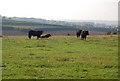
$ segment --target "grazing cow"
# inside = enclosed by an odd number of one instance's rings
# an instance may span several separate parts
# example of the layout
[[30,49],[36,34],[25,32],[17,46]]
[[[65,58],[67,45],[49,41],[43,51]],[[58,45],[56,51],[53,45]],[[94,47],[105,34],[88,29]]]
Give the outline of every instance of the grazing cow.
[[46,35],[41,35],[40,38],[48,38],[52,35],[50,34],[44,34]]
[[76,32],[77,38],[80,37],[82,30],[79,30]]
[[37,31],[31,30],[28,32],[28,36],[30,40],[32,36],[37,36],[37,39],[40,38],[40,37],[43,32],[44,31]]
[[89,36],[89,32],[87,31],[82,31],[81,34],[81,39],[84,40],[85,38],[85,41],[88,34]]

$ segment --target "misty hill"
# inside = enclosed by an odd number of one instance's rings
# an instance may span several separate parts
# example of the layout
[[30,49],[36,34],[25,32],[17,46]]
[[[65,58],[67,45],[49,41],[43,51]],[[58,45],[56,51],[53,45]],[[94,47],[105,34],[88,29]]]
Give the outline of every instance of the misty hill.
[[114,21],[106,20],[72,20],[62,19],[62,21],[73,22],[94,22],[95,24],[99,23],[100,24],[113,25],[118,25],[118,21]]
[[54,25],[58,25],[71,26],[72,24],[67,22],[61,21],[49,20],[38,18],[28,18],[22,17],[24,18],[16,17],[7,17],[3,16],[2,19],[11,20],[20,21],[31,22],[43,24],[47,24],[52,25],[50,24]]
[[[112,27],[110,28],[106,26],[108,25],[103,25],[103,26],[100,24],[101,27],[97,27],[94,25],[97,25],[93,22],[71,22],[61,21],[49,20],[41,19],[31,18],[27,18],[11,17],[7,17],[3,16],[2,19],[2,24],[3,34],[6,35],[10,35],[12,32],[13,34],[18,31],[20,35],[21,32],[21,35],[27,35],[27,32],[32,29],[33,30],[41,30],[46,31],[43,33],[52,33],[54,35],[67,35],[69,32],[71,35],[75,35],[76,30],[80,29],[85,30],[87,30],[93,33],[90,34],[105,34],[101,32],[105,32],[112,31],[114,32],[118,29],[114,27],[112,29]],[[17,35],[17,34],[18,33],[14,34]]]
[[117,27],[118,23],[117,21],[112,21],[98,20],[64,20],[66,19],[60,20],[49,20],[38,18],[33,18],[19,17],[8,17],[2,16],[3,19],[9,19],[19,21],[33,22],[45,24],[51,24],[58,25],[71,26],[77,26],[77,25],[81,26],[85,26],[92,25],[94,27],[98,27],[96,26],[101,25],[101,27],[106,27],[110,26]]

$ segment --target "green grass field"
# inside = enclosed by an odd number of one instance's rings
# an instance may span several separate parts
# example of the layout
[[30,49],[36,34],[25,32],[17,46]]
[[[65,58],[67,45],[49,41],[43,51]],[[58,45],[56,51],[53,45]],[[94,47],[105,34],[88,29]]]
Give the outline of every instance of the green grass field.
[[24,36],[7,36],[3,37],[3,46],[2,50],[3,56],[3,68],[2,73],[3,71],[3,79],[118,79],[117,74],[118,76],[118,40],[117,36],[93,36],[89,37],[86,41],[72,36],[68,37],[69,36],[57,36],[46,39],[41,39],[37,40],[36,38],[32,38],[31,40]]

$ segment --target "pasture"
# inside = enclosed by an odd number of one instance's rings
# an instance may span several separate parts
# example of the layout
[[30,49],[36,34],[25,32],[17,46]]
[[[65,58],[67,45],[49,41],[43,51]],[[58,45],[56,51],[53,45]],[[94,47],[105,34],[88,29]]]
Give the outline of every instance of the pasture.
[[36,38],[32,38],[30,41],[27,36],[5,36],[4,38],[3,36],[2,47],[2,65],[2,78],[5,79],[118,79],[118,40],[117,36],[92,36],[88,37],[86,41],[80,39],[73,36],[54,36],[47,39],[41,39],[37,40]]

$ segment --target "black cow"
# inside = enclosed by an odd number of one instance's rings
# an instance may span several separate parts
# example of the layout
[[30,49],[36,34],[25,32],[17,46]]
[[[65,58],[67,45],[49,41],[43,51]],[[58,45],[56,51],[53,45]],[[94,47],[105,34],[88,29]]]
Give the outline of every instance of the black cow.
[[76,32],[77,38],[80,37],[82,30],[79,30]]
[[87,31],[82,31],[81,34],[81,39],[84,40],[85,38],[85,41],[88,34],[89,36],[89,32]]
[[28,32],[28,36],[30,40],[32,36],[37,36],[37,39],[40,38],[40,37],[43,32],[44,31],[39,31],[31,30]]
[[52,35],[50,34],[44,34],[46,35],[41,35],[40,38],[48,38]]

